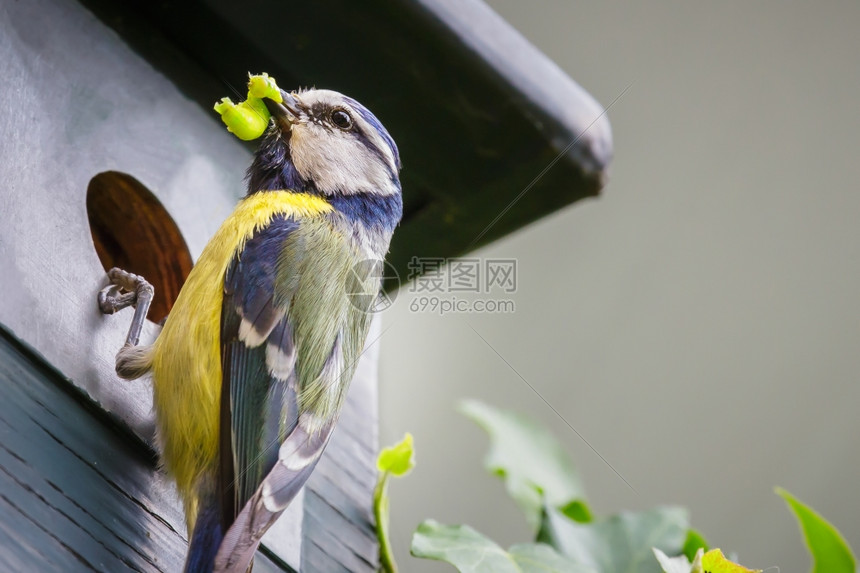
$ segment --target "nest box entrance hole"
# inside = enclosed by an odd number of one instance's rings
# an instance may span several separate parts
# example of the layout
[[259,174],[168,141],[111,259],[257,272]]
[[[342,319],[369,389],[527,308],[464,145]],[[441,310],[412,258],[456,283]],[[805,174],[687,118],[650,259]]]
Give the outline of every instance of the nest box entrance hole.
[[168,315],[193,264],[188,248],[175,222],[153,193],[131,175],[115,171],[105,171],[92,178],[87,188],[86,207],[95,250],[106,271],[113,267],[118,267],[143,277],[153,285],[155,293],[147,318],[154,322],[159,322]]

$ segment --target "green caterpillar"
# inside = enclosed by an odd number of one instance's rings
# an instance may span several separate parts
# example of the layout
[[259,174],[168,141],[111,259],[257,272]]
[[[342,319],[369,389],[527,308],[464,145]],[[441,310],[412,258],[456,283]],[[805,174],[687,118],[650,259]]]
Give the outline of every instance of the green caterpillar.
[[237,104],[233,103],[229,97],[225,97],[219,102],[214,105],[214,110],[220,115],[228,130],[242,140],[249,141],[258,138],[265,132],[270,120],[270,114],[262,99],[267,98],[282,104],[282,96],[274,78],[263,72],[259,75],[249,75],[248,92],[246,100]]

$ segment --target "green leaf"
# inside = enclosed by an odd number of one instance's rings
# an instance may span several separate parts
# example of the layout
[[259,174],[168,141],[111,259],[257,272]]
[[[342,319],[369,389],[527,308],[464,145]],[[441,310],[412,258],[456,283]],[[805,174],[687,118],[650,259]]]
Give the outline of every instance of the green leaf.
[[670,558],[661,551],[655,548],[654,553],[664,572],[665,573],[762,573],[762,570],[752,570],[730,561],[723,555],[720,549],[714,549],[706,553],[701,547],[695,552],[692,564],[686,555]]
[[394,475],[399,477],[403,476],[413,469],[415,465],[414,454],[413,438],[410,433],[406,433],[402,441],[393,446],[384,448],[380,453],[377,459],[377,467],[380,472],[389,472]]
[[585,564],[603,573],[660,573],[661,569],[651,550],[656,548],[669,555],[675,556],[681,554],[686,534],[689,528],[686,509],[675,507],[662,507],[638,513],[623,513],[604,519],[585,524],[577,523],[569,519],[557,509],[547,508],[543,526],[538,540],[548,543],[575,562]]
[[594,520],[589,507],[582,500],[577,500],[558,508],[565,516],[577,522],[583,523],[587,523]]
[[443,561],[452,565],[461,573],[597,573],[592,568],[577,564],[562,556],[549,546],[542,544],[517,544],[506,551],[494,542],[467,525],[452,526],[441,524],[433,520],[428,520],[419,525],[412,539],[411,553],[416,557]]
[[379,544],[380,572],[385,573],[397,573],[397,567],[390,542],[389,513],[388,480],[391,475],[401,477],[408,473],[415,466],[413,439],[411,433],[406,433],[402,441],[393,446],[385,448],[381,451],[377,459],[377,467],[379,471],[378,481],[374,490],[373,507],[377,525],[376,531]]
[[682,550],[683,554],[687,556],[688,559],[693,560],[699,549],[703,549],[703,551],[707,552],[709,548],[707,542],[704,538],[701,533],[691,527],[687,532],[687,535]]
[[760,569],[755,570],[747,568],[731,561],[725,557],[720,549],[716,548],[709,551],[702,556],[702,569],[708,573],[763,573]]
[[477,401],[468,400],[462,402],[459,408],[462,413],[482,427],[489,434],[491,445],[484,464],[488,471],[503,478],[509,494],[521,507],[533,528],[539,525],[543,505],[554,507],[563,507],[579,501],[577,515],[590,518],[590,513],[585,505],[584,489],[571,459],[555,438],[547,429],[527,418],[512,412],[499,410]]
[[598,573],[585,565],[577,564],[563,556],[550,546],[542,543],[526,543],[514,545],[509,548],[509,553],[522,572],[529,573]]
[[813,560],[812,573],[856,573],[856,561],[850,547],[844,538],[836,528],[811,508],[800,501],[787,491],[781,488],[776,488],[776,493],[784,499],[797,518]]

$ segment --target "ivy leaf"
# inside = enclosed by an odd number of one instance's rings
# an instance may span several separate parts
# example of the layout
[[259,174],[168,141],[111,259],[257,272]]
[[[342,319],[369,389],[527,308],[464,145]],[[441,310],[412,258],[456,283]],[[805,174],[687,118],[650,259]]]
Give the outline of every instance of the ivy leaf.
[[709,547],[706,541],[701,533],[691,527],[687,532],[686,538],[683,547],[682,552],[686,555],[688,559],[694,559],[699,549],[703,549],[703,551],[708,551]]
[[585,564],[603,573],[661,573],[659,562],[653,558],[652,548],[656,548],[669,555],[681,554],[687,532],[689,528],[687,510],[677,507],[661,507],[638,513],[623,513],[604,519],[584,524],[571,521],[558,510],[551,508],[546,508],[544,522],[538,540],[548,543],[575,562]]
[[484,463],[487,470],[503,479],[509,494],[522,508],[530,525],[536,528],[540,522],[543,504],[551,507],[566,507],[574,519],[585,520],[590,519],[590,512],[585,504],[584,489],[571,459],[555,438],[547,429],[527,418],[512,412],[496,409],[478,401],[468,400],[461,402],[459,410],[489,433],[491,444]]
[[775,492],[784,499],[797,518],[813,560],[812,573],[856,573],[856,561],[850,547],[844,538],[835,527],[810,507],[800,501],[787,491],[778,487]]
[[752,570],[732,562],[725,558],[720,549],[714,549],[704,554],[702,558],[702,569],[708,573],[761,573],[762,570]]
[[509,553],[518,565],[523,573],[597,573],[595,570],[584,565],[575,563],[571,560],[563,556],[550,546],[542,543],[524,543],[510,546]]
[[415,466],[413,440],[411,433],[406,433],[402,441],[393,446],[384,448],[377,457],[377,467],[379,474],[373,497],[373,509],[376,520],[379,545],[380,571],[384,573],[397,573],[397,567],[390,541],[388,482],[389,476],[403,477]]
[[402,441],[392,446],[384,448],[377,457],[377,469],[381,472],[390,472],[393,476],[402,477],[415,467],[413,438],[410,433],[406,433]]
[[654,553],[664,572],[665,573],[761,573],[761,570],[752,570],[732,562],[725,558],[720,549],[715,549],[704,553],[704,548],[697,549],[692,564],[686,555],[670,558],[661,551],[655,548]]
[[564,515],[573,520],[582,523],[586,523],[594,520],[589,507],[583,500],[576,500],[558,508]]
[[447,562],[452,565],[461,573],[598,573],[591,568],[577,564],[561,555],[548,545],[538,543],[516,544],[506,551],[494,542],[469,526],[463,525],[452,526],[441,524],[433,520],[428,520],[419,525],[412,539],[411,552],[413,556]]

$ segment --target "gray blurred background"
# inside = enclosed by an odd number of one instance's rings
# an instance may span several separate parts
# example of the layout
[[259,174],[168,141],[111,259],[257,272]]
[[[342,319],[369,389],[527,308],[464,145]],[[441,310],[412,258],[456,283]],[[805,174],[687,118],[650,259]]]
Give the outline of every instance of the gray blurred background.
[[[575,205],[476,253],[483,258],[516,258],[519,264],[515,314],[436,315],[409,311],[413,295],[405,289],[383,319],[381,379],[381,442],[388,445],[410,430],[415,436],[418,464],[412,476],[392,483],[392,527],[401,568],[405,572],[444,571],[448,566],[407,557],[410,534],[423,518],[471,525],[506,546],[530,537],[523,517],[498,480],[485,474],[481,464],[488,442],[483,432],[454,411],[456,401],[467,396],[522,412],[547,423],[575,457],[597,515],[675,502],[691,508],[693,522],[714,546],[737,552],[746,566],[808,572],[806,551],[792,516],[771,489],[780,484],[816,508],[842,530],[855,549],[860,551],[860,496],[857,492],[860,379],[860,162],[855,156],[860,146],[860,5],[856,2],[624,3],[494,0],[489,4],[606,106],[632,82],[632,88],[609,110],[616,150],[610,182],[600,199]],[[486,338],[636,489],[636,494],[490,350],[469,326]]]

